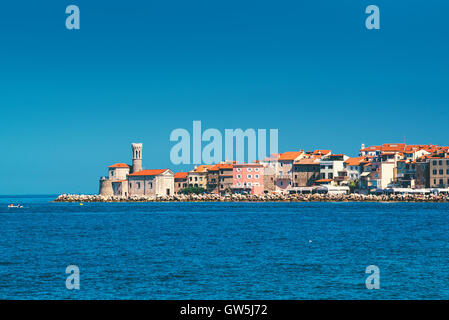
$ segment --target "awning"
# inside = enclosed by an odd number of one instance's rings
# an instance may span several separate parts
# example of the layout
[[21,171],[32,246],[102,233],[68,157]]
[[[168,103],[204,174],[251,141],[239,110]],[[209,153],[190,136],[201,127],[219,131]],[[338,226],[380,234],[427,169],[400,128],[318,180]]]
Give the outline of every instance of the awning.
[[364,172],[359,176],[363,177],[367,176],[371,173],[369,172]]

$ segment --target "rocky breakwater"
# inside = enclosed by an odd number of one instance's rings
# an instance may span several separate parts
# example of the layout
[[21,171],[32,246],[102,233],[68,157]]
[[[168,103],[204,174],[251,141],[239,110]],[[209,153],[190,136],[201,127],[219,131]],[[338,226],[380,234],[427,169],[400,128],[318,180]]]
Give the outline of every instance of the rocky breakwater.
[[306,194],[308,195],[296,194],[288,195],[280,194],[249,195],[234,194],[221,196],[216,194],[188,195],[177,195],[157,197],[153,196],[129,196],[131,197],[115,196],[87,195],[66,194],[62,194],[53,201],[58,202],[319,202],[323,201],[342,202],[449,202],[449,195],[366,195],[358,194],[340,195],[318,194]]

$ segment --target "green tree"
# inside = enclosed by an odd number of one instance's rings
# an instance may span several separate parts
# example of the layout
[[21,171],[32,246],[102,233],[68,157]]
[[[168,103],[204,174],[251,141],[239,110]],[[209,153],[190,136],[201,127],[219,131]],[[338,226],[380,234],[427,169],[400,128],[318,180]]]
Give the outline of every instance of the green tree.
[[350,191],[350,193],[355,193],[353,192],[357,189],[359,189],[359,181],[357,180],[352,180],[354,181],[350,181],[349,185]]
[[183,188],[180,192],[183,194],[201,194],[206,192],[206,189],[199,187],[186,187],[188,188]]

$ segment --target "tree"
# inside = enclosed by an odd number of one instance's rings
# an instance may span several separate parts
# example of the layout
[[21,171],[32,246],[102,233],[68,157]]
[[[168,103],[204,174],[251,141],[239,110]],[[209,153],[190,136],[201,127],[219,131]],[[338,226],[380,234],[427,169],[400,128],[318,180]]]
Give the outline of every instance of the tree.
[[205,189],[201,187],[188,187],[187,188],[183,188],[181,191],[180,189],[180,193],[185,194],[201,194],[206,192],[206,189]]

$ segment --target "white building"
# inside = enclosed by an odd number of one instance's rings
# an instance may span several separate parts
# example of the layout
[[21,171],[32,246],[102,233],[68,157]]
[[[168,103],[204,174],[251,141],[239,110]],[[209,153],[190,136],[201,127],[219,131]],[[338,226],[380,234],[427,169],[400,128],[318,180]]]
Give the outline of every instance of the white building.
[[343,154],[332,154],[322,158],[320,161],[320,178],[323,179],[333,179],[338,176],[340,171],[344,171],[344,163],[349,157]]
[[153,169],[151,170],[144,170],[133,173],[128,175],[128,184],[129,196],[140,195],[153,196],[157,196],[174,195],[174,173],[169,169]]

